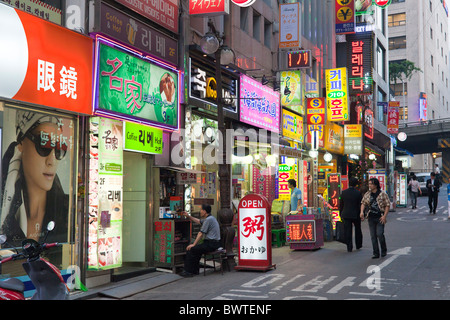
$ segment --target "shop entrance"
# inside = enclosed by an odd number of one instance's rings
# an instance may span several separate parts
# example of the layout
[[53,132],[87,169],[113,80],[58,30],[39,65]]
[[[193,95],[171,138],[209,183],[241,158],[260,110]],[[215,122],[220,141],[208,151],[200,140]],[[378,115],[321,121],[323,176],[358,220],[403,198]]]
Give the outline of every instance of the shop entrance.
[[123,241],[122,245],[123,259],[123,264],[121,268],[115,270],[114,275],[142,272],[148,271],[148,200],[148,188],[150,180],[148,176],[149,157],[140,153],[128,152],[124,152],[123,161]]

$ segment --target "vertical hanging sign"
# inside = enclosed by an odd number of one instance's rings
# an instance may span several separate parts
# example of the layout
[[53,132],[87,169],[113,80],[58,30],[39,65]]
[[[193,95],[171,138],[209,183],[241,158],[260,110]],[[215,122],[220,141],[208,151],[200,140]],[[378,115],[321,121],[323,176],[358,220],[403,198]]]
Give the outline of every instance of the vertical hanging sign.
[[249,194],[240,201],[238,208],[238,233],[239,261],[235,269],[240,270],[268,270],[276,266],[272,262],[271,229],[271,218],[270,205],[267,199],[263,196],[256,194]]
[[352,0],[336,0],[335,9],[335,34],[344,34],[355,33],[355,2]]
[[298,2],[296,3],[279,4],[279,22],[280,26],[279,39],[279,48],[300,48],[300,15],[299,13],[300,5]]
[[326,69],[326,82],[327,104],[327,121],[349,121],[348,107],[348,103],[347,72],[347,68],[338,68],[336,69]]
[[398,134],[399,124],[399,112],[400,102],[398,101],[390,101],[388,107],[388,118],[387,129],[387,133],[392,134]]

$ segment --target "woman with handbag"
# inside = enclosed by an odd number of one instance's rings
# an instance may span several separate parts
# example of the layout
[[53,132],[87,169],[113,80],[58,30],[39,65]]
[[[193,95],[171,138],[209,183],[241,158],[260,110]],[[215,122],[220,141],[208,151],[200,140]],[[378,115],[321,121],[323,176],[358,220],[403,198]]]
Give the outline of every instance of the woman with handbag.
[[390,207],[390,201],[388,196],[381,188],[379,180],[375,178],[371,178],[369,181],[369,191],[364,195],[361,203],[360,216],[363,221],[364,219],[364,212],[366,207],[369,209],[368,218],[369,227],[373,249],[373,254],[372,259],[379,258],[380,256],[380,245],[381,247],[381,258],[387,255],[387,248],[384,233],[384,228],[387,221],[387,217]]

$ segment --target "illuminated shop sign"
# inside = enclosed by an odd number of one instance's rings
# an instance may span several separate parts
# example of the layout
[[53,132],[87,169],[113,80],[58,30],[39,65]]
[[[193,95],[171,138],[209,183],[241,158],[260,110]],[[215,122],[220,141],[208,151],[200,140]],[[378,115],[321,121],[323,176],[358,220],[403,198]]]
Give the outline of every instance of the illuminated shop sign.
[[189,15],[204,15],[211,16],[229,14],[229,0],[212,1],[210,0],[189,0]]
[[109,43],[107,39],[98,39],[97,44],[97,73],[96,77],[97,85],[95,108],[95,114],[111,116],[123,120],[137,121],[147,124],[167,129],[178,130],[179,120],[179,71],[155,59],[134,55],[124,47]]
[[387,129],[387,133],[392,134],[398,134],[399,124],[399,112],[400,102],[398,101],[390,101],[388,107],[388,118]]
[[372,35],[349,35],[347,38],[347,65],[349,73],[348,79],[349,87],[349,94],[354,95],[364,93],[370,94],[373,90],[372,65],[373,65],[372,54]]
[[341,189],[341,179],[340,174],[336,173],[328,173],[327,178],[327,180],[328,202],[331,207],[332,210],[337,211],[339,210],[340,199]]
[[348,105],[347,71],[347,68],[339,68],[335,69],[326,69],[326,82],[327,104],[327,121],[345,121],[349,120]]
[[316,235],[315,220],[292,220],[286,222],[287,226],[286,235],[286,239],[288,243],[312,243],[316,242]]
[[335,22],[336,20],[335,29],[335,34],[346,34],[355,32],[355,2],[352,0],[336,0],[335,9]]
[[287,53],[288,61],[288,68],[292,69],[301,68],[310,68],[312,64],[312,59],[311,50],[300,50],[302,51],[293,52],[289,52]]
[[[190,76],[189,97],[217,106],[217,81],[215,77],[215,68],[211,66],[205,65],[205,63],[190,58]],[[224,109],[234,113],[237,113],[237,95],[238,79],[222,72],[222,101]]]
[[428,120],[427,119],[427,94],[423,92],[421,92],[419,96],[419,120],[424,121]]

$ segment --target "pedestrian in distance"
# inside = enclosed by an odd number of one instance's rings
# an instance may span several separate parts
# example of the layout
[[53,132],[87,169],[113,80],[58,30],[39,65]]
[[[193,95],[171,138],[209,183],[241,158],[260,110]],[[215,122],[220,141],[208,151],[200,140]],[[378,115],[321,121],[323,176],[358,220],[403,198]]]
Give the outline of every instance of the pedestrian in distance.
[[415,175],[412,175],[411,179],[408,184],[411,190],[410,192],[411,196],[411,199],[412,209],[416,209],[417,207],[417,197],[419,192],[421,196],[422,195],[422,191],[421,191],[419,183]]
[[436,177],[436,176],[435,172],[431,172],[430,177],[430,179],[428,179],[426,184],[428,192],[428,203],[430,211],[430,214],[436,214],[436,210],[438,201],[438,196],[441,185],[441,182]]
[[[201,224],[201,227],[193,244],[188,245],[186,249],[187,250],[184,265],[184,271],[179,275],[186,277],[190,277],[199,274],[199,266],[200,260],[203,254],[217,250],[221,246],[220,227],[218,222],[215,217],[211,215],[211,206],[203,204],[200,213],[200,219],[193,217],[185,212],[182,214],[196,224]],[[202,237],[204,242],[201,243]]]
[[447,187],[448,201],[448,218],[450,221],[450,176],[449,179]]
[[381,248],[381,258],[387,255],[387,247],[384,233],[385,225],[387,222],[387,217],[390,206],[390,201],[388,196],[385,192],[381,190],[380,181],[376,178],[371,178],[369,181],[369,191],[364,194],[361,204],[360,213],[360,217],[363,221],[365,208],[368,208],[368,220],[373,250],[372,260],[380,257],[380,246]]
[[362,195],[360,191],[356,189],[358,183],[358,179],[352,176],[349,180],[349,188],[343,191],[340,196],[340,215],[343,220],[344,224],[344,233],[346,241],[347,247],[347,252],[352,252],[353,246],[352,233],[354,225],[355,228],[355,243],[356,249],[360,249],[362,247],[363,237],[361,227],[361,219],[359,213],[360,208],[362,199]]
[[296,187],[296,182],[293,178],[288,180],[288,186],[290,190],[291,188],[291,211],[299,211],[302,207],[302,194],[301,190]]

